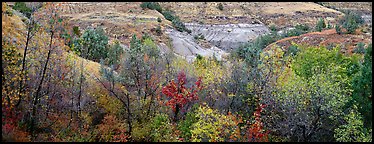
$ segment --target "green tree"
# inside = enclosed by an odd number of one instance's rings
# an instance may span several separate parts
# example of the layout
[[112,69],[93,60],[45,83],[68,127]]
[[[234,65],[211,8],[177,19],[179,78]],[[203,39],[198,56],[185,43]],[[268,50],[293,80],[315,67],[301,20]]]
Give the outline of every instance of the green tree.
[[120,61],[120,57],[124,51],[124,50],[120,45],[119,41],[115,41],[113,45],[110,48],[108,52],[108,56],[107,61],[108,59],[108,65],[118,65]]
[[225,115],[218,112],[218,111],[207,106],[199,106],[199,107],[196,111],[196,115],[197,122],[192,124],[191,131],[191,135],[192,133],[191,140],[193,142],[222,142],[232,140],[238,140],[240,137],[240,127],[237,125],[242,121],[236,116],[231,114]]
[[131,94],[135,95],[138,102],[138,108],[143,111],[136,116],[140,118],[147,118],[149,114],[155,110],[151,109],[153,102],[156,97],[158,93],[157,92],[161,90],[161,85],[157,84],[161,79],[160,75],[164,68],[163,61],[160,57],[160,52],[157,46],[150,38],[145,38],[142,43],[134,34],[130,43],[130,48],[126,51],[122,65],[121,64],[122,68],[120,72],[120,82]]
[[307,32],[311,29],[310,28],[308,25],[304,24],[299,24],[295,26],[295,29],[301,30],[302,31]]
[[334,136],[338,142],[372,142],[372,129],[370,128],[368,129],[364,128],[362,118],[357,110],[357,106],[355,104],[352,109],[350,109],[349,113],[344,116],[345,123],[334,130],[335,133]]
[[174,140],[176,140],[172,138],[173,129],[170,121],[168,115],[164,114],[160,113],[162,114],[158,114],[154,117],[152,122],[151,123],[151,134],[152,140],[156,142],[169,142]]
[[342,34],[341,27],[337,24],[336,26],[335,24],[335,29],[337,33],[338,34],[340,34],[338,35]]
[[107,49],[108,43],[108,38],[105,34],[104,30],[102,28],[98,28],[96,29],[89,29],[85,31],[81,37],[81,38],[75,40],[74,44],[73,49],[79,55],[82,57],[92,60],[98,63],[100,59],[106,59],[108,56],[108,47]]
[[361,16],[351,11],[348,11],[347,13],[346,11],[344,16],[339,22],[343,27],[344,28],[347,30],[347,33],[351,34],[355,32],[355,31],[359,26],[360,25],[364,23],[364,21]]
[[168,10],[164,10],[162,13],[165,18],[166,19],[170,21],[173,21],[176,17],[172,11]]
[[323,18],[320,18],[316,25],[316,30],[320,32],[325,28],[326,28],[326,26],[325,22]]
[[355,32],[355,31],[358,27],[358,25],[356,21],[352,18],[348,18],[346,21],[346,22],[343,23],[343,27],[346,29],[348,34],[351,34]]
[[322,47],[316,48],[299,46],[299,53],[293,58],[291,57],[289,66],[282,70],[282,74],[278,79],[273,97],[264,98],[265,102],[273,101],[273,103],[266,108],[266,127],[275,132],[274,135],[284,137],[291,141],[333,141],[334,139],[326,135],[333,135],[333,130],[342,124],[341,119],[345,114],[346,104],[352,99],[350,95],[352,88],[350,85],[353,73],[357,72],[355,68],[358,62],[358,57],[348,56],[342,55],[337,48],[330,51]]
[[327,29],[331,29],[332,27],[332,26],[328,20]]
[[353,99],[357,102],[358,110],[361,114],[363,114],[364,121],[364,125],[367,127],[371,127],[372,125],[372,99],[371,101],[372,95],[372,90],[371,92],[372,86],[372,46],[370,43],[367,47],[366,52],[364,58],[364,62],[363,62],[359,72],[358,73],[353,79],[353,84],[352,82],[353,90]]
[[24,14],[27,18],[30,18],[31,17],[32,9],[30,9],[30,8],[26,6],[25,2],[15,2],[15,4],[13,8],[14,9],[19,11]]
[[191,33],[191,30],[187,29],[184,24],[183,21],[182,23],[178,17],[172,20],[173,27],[174,26],[178,31],[182,32],[185,31],[189,33]]
[[351,52],[356,53],[364,54],[365,52],[365,44],[363,42],[359,42],[356,46],[354,50]]
[[285,52],[285,56],[290,56],[288,55],[292,56],[296,56],[298,52],[298,47],[296,45],[293,45],[289,46],[286,53]]
[[74,34],[78,36],[79,38],[81,36],[81,32],[78,26],[74,26],[73,29]]
[[317,68],[321,70],[322,71],[329,69],[331,64],[339,64],[340,66],[338,73],[345,76],[349,76],[356,71],[354,70],[356,69],[352,69],[353,67],[358,65],[358,57],[356,56],[347,57],[340,53],[338,47],[334,48],[333,50],[329,50],[324,47],[322,48],[316,49],[318,48],[313,48],[305,49],[305,47],[301,47],[303,52],[298,54],[295,58],[292,66],[296,74],[305,78],[308,79],[313,75],[315,74],[315,69]]
[[223,11],[223,7],[222,3],[219,3],[217,7],[219,10]]
[[277,30],[276,27],[273,23],[272,26],[271,24],[269,28],[274,34]]
[[[193,109],[192,111],[191,109],[191,111],[187,113],[185,119],[179,122],[178,127],[178,128],[181,132],[181,136],[187,141],[190,140],[192,135],[191,130],[193,124],[197,122],[197,120],[196,116]],[[197,104],[193,106],[195,107],[199,105],[197,105]]]
[[162,9],[160,5],[158,4],[160,3],[154,2],[142,2],[140,5],[140,7],[144,9],[147,8],[152,10],[156,10],[161,13],[162,11]]
[[155,30],[158,36],[159,34],[159,36],[162,35],[162,33],[161,26],[157,26]]

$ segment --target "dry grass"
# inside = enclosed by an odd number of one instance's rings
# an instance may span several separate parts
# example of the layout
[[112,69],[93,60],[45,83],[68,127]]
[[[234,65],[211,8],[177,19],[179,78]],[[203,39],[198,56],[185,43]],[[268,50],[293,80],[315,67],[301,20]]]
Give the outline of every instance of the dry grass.
[[372,12],[372,2],[323,2],[323,4],[324,6],[333,8],[339,10],[350,10],[361,13],[367,14],[371,14]]
[[261,13],[272,14],[281,14],[292,15],[297,11],[303,12],[307,12],[311,10],[315,11],[324,12],[329,12],[336,13],[340,14],[340,12],[318,5],[314,3],[308,2],[270,2],[268,3],[261,3],[261,5],[259,9]]

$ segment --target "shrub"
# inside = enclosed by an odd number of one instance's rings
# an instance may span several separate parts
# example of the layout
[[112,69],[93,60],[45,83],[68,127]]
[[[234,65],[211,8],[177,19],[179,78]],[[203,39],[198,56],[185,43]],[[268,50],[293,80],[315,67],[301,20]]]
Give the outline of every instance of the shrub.
[[266,106],[265,104],[260,104],[256,109],[256,111],[254,113],[255,118],[255,122],[250,125],[248,131],[248,141],[251,142],[267,142],[268,140],[268,135],[269,131],[264,130],[263,127],[263,123],[261,121],[261,113]]
[[202,56],[199,54],[197,54],[196,60],[203,60],[203,56]]
[[276,35],[272,34],[265,34],[267,35],[263,35],[257,38],[254,43],[258,48],[262,49],[264,48],[271,43],[276,41]]
[[329,43],[326,47],[328,50],[332,50],[335,46],[333,43]]
[[132,131],[131,136],[134,141],[150,141],[150,138],[153,136],[151,135],[150,134],[152,130],[151,124],[149,121],[145,122],[135,121],[133,125],[133,127]]
[[195,67],[195,72],[193,72],[197,75],[195,76],[202,77],[203,80],[204,78],[204,82],[206,85],[217,84],[221,82],[221,79],[224,75],[224,67],[223,67],[218,63],[220,62],[215,61],[211,58],[205,58],[200,55],[198,55],[196,59],[193,63],[194,69]]
[[158,17],[157,20],[157,22],[161,23],[162,21],[162,19]]
[[347,22],[344,23],[343,26],[347,31],[348,34],[350,34],[354,33],[357,28],[358,28],[358,24],[352,19],[348,19]]
[[149,39],[153,40],[151,36],[151,35],[148,34],[148,33],[144,33],[146,34],[143,34],[141,38],[141,42],[143,42],[147,39]]
[[140,4],[140,6],[143,10],[144,9],[148,8],[148,3],[150,2],[144,2]]
[[12,16],[13,16],[13,11],[11,9],[7,9],[5,12],[7,15]]
[[219,3],[217,8],[222,11],[223,11],[223,7],[222,3]]
[[357,64],[355,57],[348,57],[344,56],[339,52],[339,48],[335,48],[332,50],[328,50],[328,49],[324,47],[319,47],[321,48],[309,48],[307,49],[303,48],[297,55],[294,60],[292,67],[296,74],[307,79],[311,78],[314,75],[316,75],[316,72],[323,72],[329,70],[333,64],[337,64],[339,65],[338,70],[338,74],[343,75],[348,75],[350,72],[350,68]]
[[343,11],[345,14],[343,18],[338,22],[341,24],[343,24],[347,20],[351,18],[359,24],[363,24],[364,23],[364,19],[359,15],[358,14],[351,11]]

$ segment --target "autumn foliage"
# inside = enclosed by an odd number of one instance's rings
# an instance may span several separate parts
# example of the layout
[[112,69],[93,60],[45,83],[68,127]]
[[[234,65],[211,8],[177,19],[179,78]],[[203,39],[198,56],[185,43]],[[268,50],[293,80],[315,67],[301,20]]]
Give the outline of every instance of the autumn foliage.
[[172,108],[175,113],[179,108],[183,108],[188,102],[191,102],[195,100],[198,100],[198,96],[196,93],[200,90],[202,89],[202,84],[201,86],[202,81],[200,77],[191,88],[186,88],[185,83],[186,85],[186,76],[184,72],[183,71],[178,74],[178,80],[176,84],[173,79],[169,84],[162,88],[162,93],[168,97],[168,98],[172,98],[165,104],[168,106]]
[[251,142],[267,142],[268,140],[268,135],[269,131],[265,131],[263,128],[263,123],[261,121],[261,114],[262,110],[267,106],[264,104],[260,104],[254,113],[255,118],[255,122],[252,124],[250,126],[248,130],[248,141]]

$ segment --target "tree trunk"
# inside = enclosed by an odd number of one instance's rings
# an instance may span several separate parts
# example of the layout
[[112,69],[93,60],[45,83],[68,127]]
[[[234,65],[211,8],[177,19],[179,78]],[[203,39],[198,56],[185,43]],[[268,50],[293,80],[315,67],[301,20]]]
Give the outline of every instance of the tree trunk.
[[174,121],[177,122],[178,120],[179,106],[179,104],[176,104],[176,108],[174,117]]
[[28,25],[28,30],[26,39],[26,43],[25,45],[23,57],[22,64],[21,75],[22,77],[19,83],[20,83],[19,90],[18,98],[19,97],[17,104],[14,106],[18,107],[20,104],[22,99],[21,95],[23,87],[23,72],[25,68],[26,58],[28,46],[29,42],[31,38],[31,33],[30,35],[32,28],[32,26]]
[[77,116],[78,114],[79,128],[81,128],[81,124],[82,126],[80,117],[81,115],[81,106],[80,108],[82,94],[82,90],[83,76],[83,58],[81,64],[80,76],[79,91],[77,106],[78,110]]
[[127,102],[127,113],[128,111],[127,120],[129,127],[129,135],[131,135],[132,131],[131,115],[130,107],[130,103],[129,94],[126,94]]
[[33,105],[31,119],[31,126],[30,130],[31,128],[32,137],[35,138],[34,132],[35,122],[35,115],[37,110],[37,106],[39,97],[40,89],[41,91],[42,86],[46,71],[47,67],[50,57],[52,49],[52,42],[54,33],[52,30],[50,40],[50,44],[46,62],[44,66],[43,71],[41,75],[42,77],[37,89],[35,96],[34,95]]

